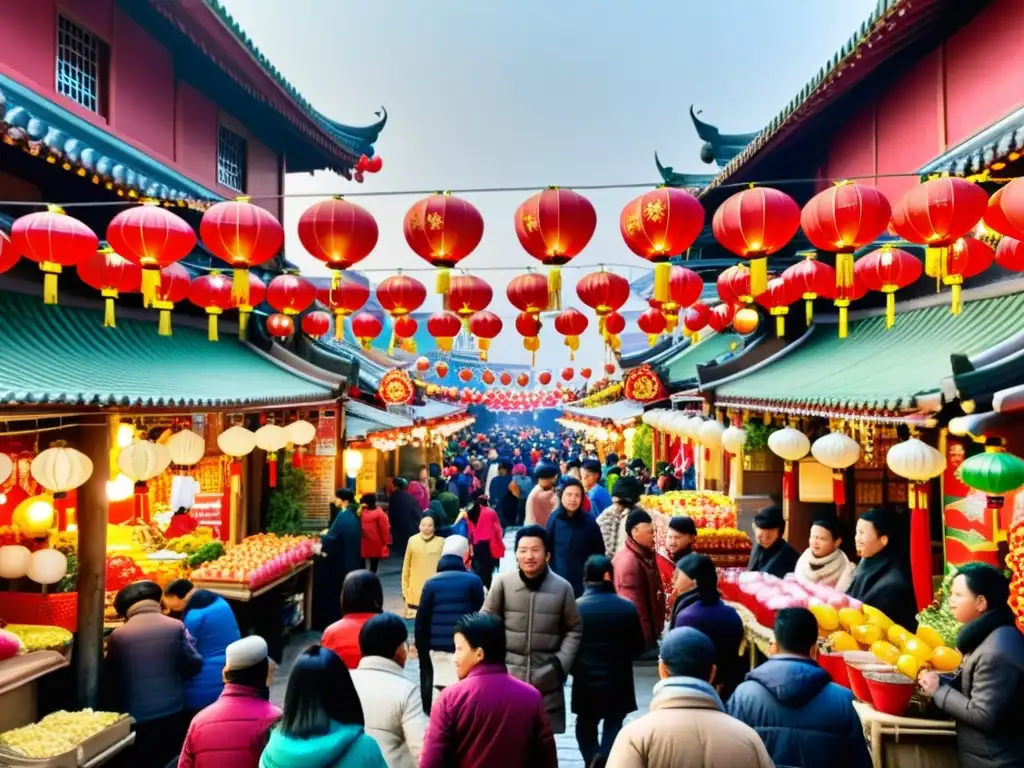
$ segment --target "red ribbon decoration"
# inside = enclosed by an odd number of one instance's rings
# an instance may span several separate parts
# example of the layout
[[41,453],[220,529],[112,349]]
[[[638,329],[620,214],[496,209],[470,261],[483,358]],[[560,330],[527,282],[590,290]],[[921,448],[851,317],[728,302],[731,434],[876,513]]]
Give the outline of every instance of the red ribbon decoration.
[[150,520],[149,491],[147,483],[143,481],[139,481],[134,485],[135,503],[135,521],[141,520],[148,523]]
[[272,452],[267,455],[268,473],[268,486],[271,488],[276,488],[277,484],[277,452]]
[[782,487],[784,499],[788,501],[796,501],[793,467],[793,463],[789,461],[784,461],[784,467]]
[[910,528],[910,554],[913,586],[918,609],[923,611],[934,599],[932,580],[932,558],[929,511],[929,483],[911,483],[909,487],[909,505],[911,509]]
[[833,472],[833,492],[834,502],[838,510],[845,506],[846,502],[845,483],[844,473],[839,470]]

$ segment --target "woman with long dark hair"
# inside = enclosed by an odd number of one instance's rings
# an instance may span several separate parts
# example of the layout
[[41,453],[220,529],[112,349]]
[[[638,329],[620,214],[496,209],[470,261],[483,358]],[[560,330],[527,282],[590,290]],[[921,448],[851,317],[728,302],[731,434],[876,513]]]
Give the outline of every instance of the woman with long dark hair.
[[340,603],[342,618],[328,627],[321,638],[322,645],[338,654],[349,669],[356,668],[361,658],[359,635],[363,625],[372,617],[383,612],[383,589],[379,578],[376,573],[362,569],[348,573],[342,586]]
[[377,506],[376,494],[369,493],[362,496],[360,500],[361,544],[361,556],[366,562],[366,568],[376,573],[378,569],[380,560],[389,556],[389,546],[391,542],[391,531],[387,514]]
[[900,521],[897,515],[885,509],[873,508],[861,515],[856,524],[855,543],[861,559],[855,569],[847,595],[879,610],[896,623],[912,632],[917,629],[917,611],[915,594],[906,567],[906,558],[901,548]]
[[502,525],[496,512],[487,505],[487,499],[480,490],[474,492],[473,498],[466,511],[466,516],[469,523],[469,539],[472,545],[472,569],[480,578],[486,588],[490,588],[493,575],[505,553]]
[[261,768],[386,768],[387,764],[375,740],[365,733],[363,709],[345,663],[332,651],[320,645],[312,645],[299,655],[290,671],[281,722],[271,735],[260,761]]

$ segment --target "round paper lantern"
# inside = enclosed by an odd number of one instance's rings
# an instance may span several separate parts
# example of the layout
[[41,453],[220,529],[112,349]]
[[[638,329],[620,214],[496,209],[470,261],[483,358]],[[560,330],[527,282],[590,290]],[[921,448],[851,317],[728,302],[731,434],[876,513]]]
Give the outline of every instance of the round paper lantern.
[[742,428],[730,425],[722,434],[722,446],[727,453],[734,454],[739,454],[743,449],[745,445],[747,437],[746,431]]
[[661,303],[661,309],[666,319],[666,330],[670,333],[675,330],[680,312],[684,310],[699,300],[703,292],[704,286],[703,281],[697,273],[685,267],[679,266],[672,266],[670,271],[668,293],[668,300]]
[[748,335],[754,333],[760,325],[760,317],[757,310],[747,307],[743,307],[736,311],[733,317],[732,326],[735,332],[741,335]]
[[[1024,460],[1007,452],[1000,442],[990,440],[983,453],[979,453],[964,460],[959,471],[961,480],[970,487],[985,493],[990,497],[990,508],[994,499],[1019,488],[1024,484]],[[1001,498],[997,503],[1001,506]]]
[[699,415],[694,415],[689,417],[682,424],[682,431],[685,436],[696,442],[700,431],[705,423],[705,419]]
[[331,322],[331,318],[330,314],[324,311],[314,311],[304,314],[301,321],[301,328],[303,333],[317,339],[324,337],[330,332]]
[[117,463],[120,470],[136,483],[145,483],[161,474],[168,468],[172,460],[169,449],[163,445],[149,440],[134,440],[132,444],[121,450],[118,455]]
[[998,244],[995,253],[995,262],[1001,267],[1008,270],[1017,272],[1024,271],[1024,242],[1011,237],[1003,237]]
[[277,466],[278,452],[284,449],[288,442],[288,433],[284,428],[276,424],[268,423],[257,429],[254,434],[257,447],[266,452],[266,462],[268,470],[268,485],[271,489],[277,486]]
[[[270,261],[281,251],[284,243],[284,231],[279,221],[267,210],[250,202],[245,197],[241,199],[217,203],[206,210],[200,223],[200,236],[205,246],[216,256],[227,263],[234,271],[232,291],[237,303],[248,304],[250,284],[247,273],[249,268]],[[116,250],[127,256],[116,244],[112,243]]]
[[470,317],[468,327],[471,334],[476,337],[481,361],[487,361],[488,351],[493,341],[502,331],[503,323],[498,315],[486,310],[482,310],[475,313]]
[[579,280],[576,287],[577,295],[584,304],[593,309],[598,317],[598,329],[604,334],[606,317],[610,314],[618,311],[629,300],[631,288],[628,280],[622,276],[601,270],[603,271],[588,274]]
[[436,292],[440,294],[448,294],[450,286],[449,269],[454,267],[473,252],[481,241],[484,229],[484,221],[479,211],[469,202],[445,192],[431,195],[413,204],[406,213],[403,224],[403,229],[407,243],[414,252],[438,270]]
[[288,438],[288,442],[294,445],[301,446],[309,444],[316,438],[317,432],[317,427],[308,421],[300,419],[286,425],[284,428]]
[[1002,187],[994,192],[989,199],[982,221],[986,228],[1003,236],[1017,239],[1024,238],[1024,231],[1018,231],[1007,219],[1001,205],[1004,188]]
[[[998,195],[999,199],[997,203],[1002,215],[996,222],[1003,228],[993,227],[997,232],[1018,239],[1024,238],[1024,186],[1018,183],[1018,179],[1014,179],[999,190],[993,198]],[[986,211],[986,225],[989,218]]]
[[457,314],[465,323],[473,314],[486,310],[493,298],[493,291],[490,285],[481,278],[470,275],[456,275],[450,279],[450,286],[447,298],[449,309]]
[[43,549],[32,553],[28,566],[26,574],[31,581],[44,585],[56,584],[66,575],[68,562],[66,556],[60,551],[53,549]]
[[770,450],[784,460],[783,487],[783,497],[791,502],[796,499],[795,486],[793,474],[793,462],[799,461],[807,455],[810,449],[810,442],[806,435],[790,426],[770,433],[767,443]]
[[190,293],[191,278],[186,268],[181,263],[173,263],[160,270],[160,281],[156,288],[152,307],[158,310],[158,334],[162,336],[172,336],[171,316],[176,304],[186,299]]
[[253,432],[241,426],[236,425],[230,427],[222,432],[217,437],[217,443],[220,450],[226,455],[236,458],[240,458],[252,452],[256,446],[255,436]]
[[762,187],[755,187],[737,192],[720,205],[713,216],[712,228],[715,238],[723,247],[739,256],[750,260],[751,274],[751,296],[755,297],[765,290],[767,283],[767,257],[784,247],[796,233],[800,224],[800,208],[790,196],[778,190]]
[[464,383],[469,383],[473,378],[473,371],[469,369],[461,369],[458,374],[458,378]]
[[790,266],[782,273],[782,277],[805,302],[805,310],[806,320],[808,327],[813,321],[813,301],[820,297],[829,298],[835,295],[836,273],[832,267],[818,260],[814,252],[809,252],[802,261]]
[[524,312],[519,314],[516,318],[515,323],[516,330],[523,338],[523,348],[532,353],[532,360],[531,364],[535,364],[536,353],[540,346],[539,335],[542,325],[537,315],[528,314]]
[[9,579],[19,579],[26,576],[32,552],[28,548],[18,545],[8,545],[0,547],[0,578]]
[[32,213],[19,217],[12,226],[10,240],[15,250],[36,263],[44,274],[44,304],[56,304],[58,299],[57,292],[58,278],[64,267],[74,266],[92,256],[98,248],[98,239],[95,233],[83,223],[66,215],[60,207],[49,206],[47,211]]
[[448,364],[443,361],[439,361],[435,366],[435,374],[438,378],[443,379],[448,375],[449,369]]
[[732,304],[723,303],[718,305],[711,309],[707,319],[707,323],[716,333],[721,333],[728,329],[733,319],[735,313]]
[[637,319],[637,325],[641,332],[647,334],[649,346],[654,346],[657,342],[660,335],[665,332],[667,325],[666,319],[660,309],[650,307],[640,314]]
[[226,310],[234,307],[235,303],[232,293],[232,283],[219,272],[215,271],[208,274],[199,276],[192,281],[188,297],[191,303],[205,310],[208,316],[208,341],[218,341],[219,337],[218,326],[218,318]]
[[604,336],[607,346],[614,351],[618,351],[621,346],[619,335],[626,329],[626,322],[624,317],[618,312],[613,312],[604,317]]
[[140,291],[142,276],[142,269],[134,263],[116,253],[110,247],[101,249],[79,263],[76,268],[79,278],[87,285],[99,291],[104,299],[104,327],[116,327],[115,308],[115,300],[122,294]]
[[799,296],[793,286],[783,277],[769,279],[767,290],[757,297],[756,302],[768,310],[770,314],[776,319],[776,336],[782,338],[785,334],[785,318],[789,311],[789,305],[796,301]]
[[579,373],[581,378],[585,380],[589,380],[592,375],[592,369],[588,367],[584,367],[586,368],[581,368]]
[[683,322],[685,333],[697,340],[700,331],[708,325],[711,313],[710,309],[704,303],[698,302],[690,307],[685,313]]
[[13,462],[10,457],[10,456],[4,453],[0,453],[0,485],[3,485],[10,477],[13,471]]
[[197,237],[191,225],[183,219],[158,203],[148,202],[124,210],[113,217],[107,227],[106,238],[112,250],[141,269],[140,279],[144,307],[150,307],[156,299],[156,291],[161,281],[161,270],[191,254],[197,243]]
[[720,273],[716,281],[716,290],[722,302],[726,304],[749,304],[754,300],[751,291],[750,270],[746,265],[738,264],[727,268]]
[[12,523],[28,537],[39,539],[45,538],[54,524],[55,513],[54,498],[47,493],[26,498],[18,504],[12,515]]
[[506,291],[507,298],[512,305],[522,313],[537,315],[548,309],[549,301],[548,282],[541,274],[531,272],[524,274],[518,275],[509,282]]
[[451,352],[454,340],[462,330],[462,322],[458,315],[450,311],[440,311],[432,314],[427,321],[427,331],[436,341],[437,347],[444,352]]
[[542,371],[538,374],[537,379],[538,383],[542,386],[547,386],[551,383],[552,379],[552,375],[550,371]]
[[554,319],[555,330],[566,338],[564,343],[570,350],[570,360],[574,360],[576,352],[579,348],[579,338],[586,330],[589,324],[587,317],[573,307],[568,307],[560,312]]
[[295,327],[293,318],[287,315],[279,313],[275,313],[268,316],[266,323],[266,329],[269,335],[276,339],[289,339],[294,333]]
[[981,274],[992,265],[994,258],[993,248],[987,243],[972,237],[965,237],[958,240],[949,248],[944,271],[941,276],[943,284],[952,287],[951,311],[954,315],[962,313],[962,287],[963,281]]
[[341,340],[344,335],[344,319],[360,310],[368,300],[370,292],[369,287],[359,282],[341,277],[338,284],[319,289],[318,298],[335,316],[335,340]]
[[886,464],[896,475],[917,483],[923,483],[941,475],[946,466],[946,460],[941,452],[917,438],[910,438],[889,448],[886,455]]
[[406,275],[401,274],[386,278],[377,286],[376,293],[379,304],[393,319],[406,316],[417,310],[422,305],[426,298],[426,288],[417,280]]
[[383,323],[374,315],[366,311],[362,311],[354,315],[351,319],[351,329],[353,334],[363,349],[367,350],[371,347],[373,340],[379,336],[383,329]]
[[883,292],[886,296],[886,329],[891,328],[895,321],[895,291],[913,284],[921,277],[923,270],[921,262],[909,252],[889,246],[883,246],[858,260],[854,268],[855,272],[869,289]]
[[39,454],[32,461],[30,467],[31,476],[44,488],[54,494],[54,498],[62,498],[68,491],[78,488],[87,481],[92,474],[93,464],[90,458],[83,453],[68,446],[62,441],[55,441],[50,447]]
[[817,461],[825,466],[835,470],[842,470],[852,466],[859,460],[861,451],[860,444],[848,436],[838,432],[832,432],[815,440],[810,449],[812,455]]
[[266,286],[262,280],[250,271],[248,275],[249,288],[247,300],[241,300],[234,298],[234,307],[238,309],[239,339],[245,340],[249,319],[256,307],[264,302],[266,295]]
[[350,269],[363,260],[372,252],[378,242],[379,232],[377,223],[371,214],[360,205],[337,197],[320,201],[307,208],[300,217],[297,226],[299,240],[308,253],[328,266],[332,271],[331,288],[336,288],[342,281],[341,270]]
[[665,429],[668,433],[677,437],[688,438],[688,433],[690,416],[682,412],[670,413],[666,420]]
[[513,378],[511,374],[507,372],[503,372],[500,376],[500,383],[504,386],[509,386],[512,384]]
[[6,233],[0,231],[0,274],[5,273],[14,267],[20,259],[21,255],[12,244]]
[[199,435],[189,429],[183,429],[170,436],[166,443],[166,448],[170,454],[172,463],[179,466],[192,466],[198,464],[205,455],[205,440]]
[[284,273],[271,280],[267,287],[266,294],[266,302],[278,312],[291,316],[297,316],[309,308],[317,298],[317,290],[314,284],[293,273]]
[[528,374],[522,373],[518,375],[516,380],[518,385],[525,388],[530,382],[530,378]]
[[483,372],[481,378],[484,384],[489,386],[495,383],[496,378],[494,373],[488,369]]
[[633,253],[655,264],[653,295],[654,300],[661,303],[669,301],[670,257],[684,253],[692,244],[703,230],[705,215],[704,208],[694,195],[682,189],[661,186],[635,198],[624,207],[620,215],[620,231],[627,245]]
[[567,367],[562,369],[561,374],[561,378],[566,382],[570,382],[574,377],[575,373],[573,368]]
[[704,422],[699,428],[696,435],[697,440],[709,450],[718,450],[722,448],[723,442],[723,437],[726,427],[716,420],[711,419]]
[[428,358],[423,356],[419,356],[415,362],[415,367],[417,371],[422,372],[426,372],[430,367],[430,362]]

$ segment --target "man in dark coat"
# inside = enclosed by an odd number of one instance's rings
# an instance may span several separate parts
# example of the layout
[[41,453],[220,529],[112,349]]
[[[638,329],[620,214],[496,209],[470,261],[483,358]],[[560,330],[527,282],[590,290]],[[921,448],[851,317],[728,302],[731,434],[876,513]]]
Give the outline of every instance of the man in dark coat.
[[409,539],[418,532],[420,520],[423,516],[423,511],[416,500],[408,491],[408,480],[399,477],[394,480],[395,489],[389,498],[388,516],[391,528],[393,543],[393,557],[399,560],[403,557]]
[[783,537],[785,530],[785,522],[781,508],[773,505],[759,511],[754,518],[754,525],[756,541],[752,549],[747,571],[757,571],[781,578],[787,574],[794,572],[800,555]]
[[[589,767],[599,754],[606,759],[626,716],[637,709],[633,673],[633,662],[644,650],[645,644],[638,614],[633,603],[615,594],[612,561],[604,554],[589,557],[584,567],[585,593],[576,603],[583,623],[581,647],[572,667],[573,680],[571,706],[576,716],[576,738],[585,763]],[[604,721],[602,740],[598,742],[598,723]]]
[[502,523],[506,527],[514,524],[518,500],[508,491],[512,478],[511,474],[512,464],[506,459],[502,458],[497,462],[498,474],[491,480],[488,492],[488,496],[491,508],[497,512]]
[[340,601],[342,584],[348,573],[363,568],[365,563],[361,555],[361,523],[356,511],[355,495],[350,489],[336,489],[336,495],[332,504],[334,520],[322,541],[321,553],[324,557],[316,559],[314,575],[314,627],[321,630],[341,619]]
[[613,557],[615,589],[617,593],[631,601],[637,610],[650,658],[656,658],[658,643],[666,618],[664,587],[658,570],[654,548],[654,530],[651,516],[643,509],[633,508],[626,517],[626,543]]
[[579,598],[584,593],[584,565],[590,556],[604,553],[605,549],[603,537],[595,518],[585,513],[582,506],[585,495],[581,481],[570,477],[561,488],[559,505],[548,520],[547,531],[551,555],[549,565],[554,572],[567,580],[573,588],[575,597]]

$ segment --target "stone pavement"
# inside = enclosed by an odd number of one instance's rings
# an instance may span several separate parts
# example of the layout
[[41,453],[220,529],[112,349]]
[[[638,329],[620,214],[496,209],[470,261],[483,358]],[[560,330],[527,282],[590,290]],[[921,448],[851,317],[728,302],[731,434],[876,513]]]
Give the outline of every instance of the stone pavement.
[[[320,633],[296,633],[291,636],[284,651],[282,663],[277,672],[271,688],[271,699],[279,705],[283,703],[289,670],[299,652],[309,645],[319,641]],[[401,595],[401,563],[392,559],[381,561],[380,575],[384,591],[384,609],[404,617],[405,605]],[[627,718],[627,723],[649,710],[653,687],[657,680],[657,668],[653,665],[637,665],[634,669],[637,702],[639,709]],[[585,768],[577,746],[574,735],[575,717],[571,712],[567,712],[567,728],[564,734],[556,736],[560,768]],[[513,552],[513,532],[508,532],[505,539],[507,554],[500,567],[501,572],[515,568]],[[407,677],[418,683],[419,679],[418,661],[412,653],[405,669]],[[571,699],[571,677],[565,688],[567,707]]]

